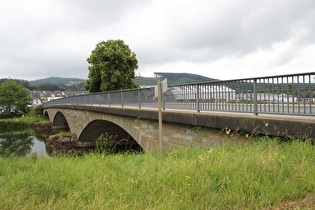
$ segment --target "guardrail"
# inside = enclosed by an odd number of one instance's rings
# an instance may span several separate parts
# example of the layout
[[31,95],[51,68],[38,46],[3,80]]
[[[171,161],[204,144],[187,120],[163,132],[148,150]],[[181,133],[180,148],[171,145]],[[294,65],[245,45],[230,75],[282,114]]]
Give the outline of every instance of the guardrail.
[[[234,80],[218,81],[168,86],[167,90],[163,93],[162,101],[163,109],[180,109],[202,111],[213,111],[242,112],[258,114],[261,113],[278,114],[307,115],[313,116],[315,114],[313,105],[315,101],[315,72],[309,73],[285,75]],[[157,108],[157,101],[155,87],[147,88],[113,91],[87,94],[63,98],[50,101],[44,104],[44,108],[54,105],[91,105],[120,106],[122,107],[127,106],[143,108]]]

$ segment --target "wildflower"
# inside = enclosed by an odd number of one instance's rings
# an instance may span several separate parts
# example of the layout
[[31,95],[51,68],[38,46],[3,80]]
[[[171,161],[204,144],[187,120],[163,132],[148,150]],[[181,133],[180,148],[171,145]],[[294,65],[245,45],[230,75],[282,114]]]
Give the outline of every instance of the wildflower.
[[231,129],[228,129],[226,126],[224,129],[227,135],[229,135],[231,131]]
[[211,154],[213,151],[213,149],[211,149],[206,152],[207,154]]
[[191,179],[191,177],[189,176],[185,176],[186,181],[187,180]]

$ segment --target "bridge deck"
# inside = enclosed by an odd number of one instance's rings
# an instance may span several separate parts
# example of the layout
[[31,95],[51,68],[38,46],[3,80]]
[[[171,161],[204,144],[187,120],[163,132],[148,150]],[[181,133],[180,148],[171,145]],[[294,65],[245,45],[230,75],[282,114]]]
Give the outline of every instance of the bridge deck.
[[[233,130],[238,130],[244,132],[265,134],[277,136],[304,138],[308,138],[315,139],[315,119],[313,116],[307,116],[272,114],[263,114],[255,115],[251,113],[222,112],[214,111],[202,111],[200,112],[189,110],[167,109],[169,110],[163,110],[163,122],[183,124],[208,127],[221,129],[226,128]],[[143,118],[153,120],[158,120],[158,113],[156,108],[144,108],[113,106],[102,106],[80,105],[54,105],[47,107],[47,109],[51,108],[72,109],[84,110],[132,117],[139,118]]]

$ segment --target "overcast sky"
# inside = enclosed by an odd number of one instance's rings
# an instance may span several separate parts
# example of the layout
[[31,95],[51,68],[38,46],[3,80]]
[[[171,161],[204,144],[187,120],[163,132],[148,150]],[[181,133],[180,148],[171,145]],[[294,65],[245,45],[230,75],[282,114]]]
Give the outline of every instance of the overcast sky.
[[122,39],[136,53],[139,65],[136,75],[147,76],[154,76],[153,72],[176,72],[193,73],[217,79],[233,79],[296,73],[315,72],[315,0],[188,0],[9,0],[0,0],[0,78],[14,78],[32,80],[54,76],[63,77],[87,78],[88,72],[86,59],[99,41],[114,39]]

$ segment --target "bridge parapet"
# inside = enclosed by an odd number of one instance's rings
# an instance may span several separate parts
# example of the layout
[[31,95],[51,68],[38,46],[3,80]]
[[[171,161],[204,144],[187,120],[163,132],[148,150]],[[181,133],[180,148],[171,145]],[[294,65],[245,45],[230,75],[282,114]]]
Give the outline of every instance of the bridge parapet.
[[[315,115],[314,107],[315,99],[315,72],[310,73],[275,76],[223,81],[217,81],[180,85],[167,86],[169,87],[162,97],[164,110],[171,109],[203,111],[213,111],[236,112],[257,114],[275,114],[313,116]],[[44,107],[48,107],[52,105],[101,105],[111,106],[147,108],[157,108],[157,101],[155,87],[138,89],[114,91],[80,95],[55,100],[45,103]]]

